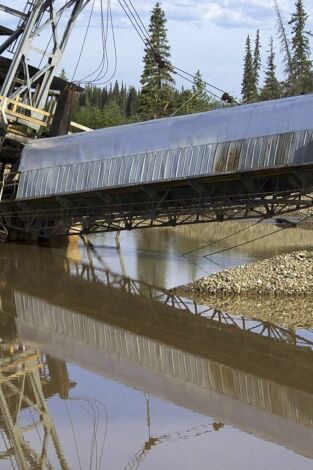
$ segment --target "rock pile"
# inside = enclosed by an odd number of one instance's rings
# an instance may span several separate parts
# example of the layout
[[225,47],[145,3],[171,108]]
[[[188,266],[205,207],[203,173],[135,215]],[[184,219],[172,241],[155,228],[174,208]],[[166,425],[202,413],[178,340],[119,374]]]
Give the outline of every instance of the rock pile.
[[220,297],[233,296],[247,296],[251,297],[270,296],[313,296],[313,251],[301,251],[288,254],[281,255],[254,263],[229,269],[211,276],[202,278],[192,283],[176,288],[175,292],[188,297],[207,297],[216,296]]

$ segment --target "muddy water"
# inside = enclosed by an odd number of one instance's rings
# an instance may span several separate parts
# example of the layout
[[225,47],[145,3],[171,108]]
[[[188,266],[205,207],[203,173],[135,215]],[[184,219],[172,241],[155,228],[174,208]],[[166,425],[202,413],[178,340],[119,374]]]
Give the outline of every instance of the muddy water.
[[[256,226],[229,237],[241,228],[229,223],[223,227],[217,225],[123,233],[118,242],[113,235],[95,236],[89,249],[73,245],[66,251],[32,247],[0,246],[0,469],[21,468],[40,468],[83,469],[170,469],[176,466],[183,469],[265,469],[313,469],[313,333],[308,330],[293,330],[208,309],[168,294],[166,289],[227,267],[296,248],[303,248],[310,243],[310,232],[291,230],[282,231],[255,244],[246,244],[229,251],[224,250],[276,229],[272,226]],[[202,256],[213,251],[218,253],[207,259]]]

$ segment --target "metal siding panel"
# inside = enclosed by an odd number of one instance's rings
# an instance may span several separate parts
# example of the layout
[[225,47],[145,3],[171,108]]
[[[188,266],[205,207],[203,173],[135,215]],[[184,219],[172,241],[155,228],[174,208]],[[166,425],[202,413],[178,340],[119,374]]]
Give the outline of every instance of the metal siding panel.
[[123,185],[129,184],[129,179],[131,164],[131,159],[129,158],[125,158],[124,168],[120,175],[120,183]]
[[313,160],[313,131],[309,131],[311,132],[308,132],[307,141],[305,148],[304,157],[304,162],[312,162]]
[[154,154],[152,154],[151,161],[152,166],[151,181],[155,181],[159,180],[161,169],[162,157],[162,153]]
[[34,175],[33,182],[33,187],[32,192],[35,197],[37,196],[37,190],[38,192],[37,184],[39,176],[39,174],[40,170],[36,170]]
[[200,175],[204,175],[208,174],[209,167],[212,170],[214,162],[214,158],[216,147],[216,145],[209,145],[207,146],[203,146],[199,147],[199,152],[201,160],[200,167]]
[[229,146],[227,158],[226,167],[226,171],[229,172],[237,171],[239,162],[240,152],[240,148],[238,144],[238,142],[231,142]]
[[153,171],[154,167],[153,154],[149,153],[147,156],[147,165],[146,180],[144,181],[148,182],[151,182],[152,180]]
[[179,149],[178,153],[178,157],[177,164],[176,173],[175,177],[178,178],[182,177],[183,173],[183,168],[184,162],[183,158],[182,149]]
[[184,147],[181,151],[182,166],[181,167],[181,177],[183,177],[187,176],[188,168],[188,164],[189,164],[186,153],[186,149]]
[[117,186],[119,171],[119,164],[118,159],[114,159],[112,162],[112,186]]
[[130,183],[134,183],[136,180],[136,171],[138,163],[136,160],[134,155],[133,154],[130,158],[131,162],[129,174],[129,181]]
[[95,180],[95,188],[100,188],[101,186],[101,161],[98,161],[96,165],[95,166],[95,170],[94,174]]
[[31,185],[33,171],[27,171],[26,176],[25,186],[24,191],[24,196],[27,197],[28,197],[29,191],[29,189]]
[[205,174],[209,174],[213,172],[214,159],[215,155],[216,146],[211,144],[210,145],[204,146],[203,149],[203,156],[206,156],[207,160],[207,166],[206,164],[207,173]]
[[[40,184],[39,189],[39,193],[40,195],[44,195],[45,193],[45,187],[46,185],[49,172],[45,172],[41,171]],[[51,169],[50,170],[51,172]]]
[[247,169],[251,169],[254,167],[258,150],[258,143],[256,138],[252,138],[254,139],[251,139],[250,154],[250,158],[247,163],[248,163],[248,165]]
[[102,161],[99,167],[99,183],[100,187],[104,187],[102,188],[109,186],[109,170],[111,162],[111,160],[104,160],[106,161]]
[[164,175],[164,179],[167,180],[171,178],[171,170],[173,163],[173,153],[169,151],[168,150],[165,154],[165,160]]
[[265,144],[266,148],[265,152],[264,167],[267,167],[268,165],[269,160],[272,146],[273,145],[273,141],[272,137],[266,137],[265,140]]
[[111,159],[108,160],[107,177],[107,182],[106,186],[111,187],[109,186],[113,186],[113,160]]
[[290,145],[288,159],[288,164],[290,164],[290,165],[294,162],[296,149],[297,145],[298,137],[297,133],[292,133],[292,138],[290,142]]
[[201,173],[202,155],[201,156],[200,148],[202,147],[198,146],[194,149],[193,156],[195,162],[194,167],[194,176],[202,174]]
[[244,140],[242,143],[240,155],[239,164],[239,170],[243,170],[245,167],[247,156],[247,155],[249,151],[250,144],[250,140]]
[[193,156],[193,148],[187,148],[186,151],[186,158],[188,162],[187,171],[187,175],[190,176],[194,174],[195,160]]
[[226,168],[228,150],[229,146],[229,143],[221,143],[217,145],[217,149],[216,151],[214,168],[213,173],[221,173],[225,172]]
[[136,178],[136,182],[144,182],[145,180],[148,167],[147,154],[142,154],[138,159],[138,167],[137,171],[138,171]]
[[26,171],[25,173],[21,173],[19,180],[17,191],[17,199],[22,198],[23,198],[25,189],[25,182],[27,175]]

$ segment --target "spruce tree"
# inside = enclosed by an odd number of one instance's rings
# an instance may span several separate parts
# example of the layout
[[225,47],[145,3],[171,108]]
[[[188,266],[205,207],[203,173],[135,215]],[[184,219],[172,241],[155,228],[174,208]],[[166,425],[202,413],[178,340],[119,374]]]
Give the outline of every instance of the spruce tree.
[[284,68],[285,74],[289,77],[292,73],[292,63],[290,46],[290,42],[288,37],[284,19],[283,14],[278,3],[278,0],[274,0],[274,5],[276,13],[277,18],[277,22],[278,36],[280,40],[281,44],[281,51],[283,55],[283,62],[285,69]]
[[209,108],[209,103],[210,99],[206,91],[206,87],[205,83],[202,79],[202,77],[200,71],[198,70],[195,75],[194,78],[194,82],[192,88],[192,92],[194,97],[192,100],[191,112],[200,112],[207,111]]
[[254,83],[254,95],[253,100],[256,101],[258,97],[259,80],[260,76],[261,64],[261,49],[260,36],[260,32],[258,28],[256,35],[254,52],[253,61]]
[[173,70],[170,60],[170,50],[167,37],[166,21],[166,15],[157,2],[152,11],[149,28],[149,40],[145,46],[144,69],[141,78],[141,83],[140,112],[145,119],[157,118],[171,114],[171,108],[170,104],[173,91],[174,80],[172,76]]
[[270,38],[269,53],[267,60],[267,66],[265,71],[265,75],[264,86],[261,93],[261,100],[267,100],[276,99],[280,97],[281,93],[281,87],[276,75],[275,55],[273,43],[273,38]]
[[67,81],[68,79],[66,75],[66,72],[64,68],[62,68],[59,76],[62,80],[66,80]]
[[292,67],[292,72],[289,77],[288,82],[291,94],[302,94],[313,90],[312,67],[312,62],[310,59],[310,46],[308,34],[306,30],[306,24],[308,17],[304,7],[303,0],[297,0],[295,4],[296,11],[292,15],[289,24],[291,27],[292,40],[291,38],[292,50],[291,49],[292,55],[291,59]]
[[134,88],[136,87],[130,87],[127,98],[126,109],[126,117],[129,118],[134,116],[137,114],[138,98],[138,94],[136,89]]
[[251,48],[251,42],[249,34],[246,41],[245,51],[243,79],[242,84],[242,99],[244,103],[249,103],[254,101],[256,92],[255,79],[255,73],[254,69],[253,58]]

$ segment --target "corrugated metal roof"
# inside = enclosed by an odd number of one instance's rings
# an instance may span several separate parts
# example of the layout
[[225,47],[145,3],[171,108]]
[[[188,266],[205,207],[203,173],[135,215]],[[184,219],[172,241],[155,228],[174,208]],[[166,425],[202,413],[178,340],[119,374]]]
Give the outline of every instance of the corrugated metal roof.
[[101,160],[108,158],[195,147],[224,142],[245,140],[251,138],[313,129],[313,94],[301,96],[235,107],[191,115],[157,120],[117,127],[101,129],[96,131],[61,137],[37,140],[24,148],[19,170],[24,171]]

